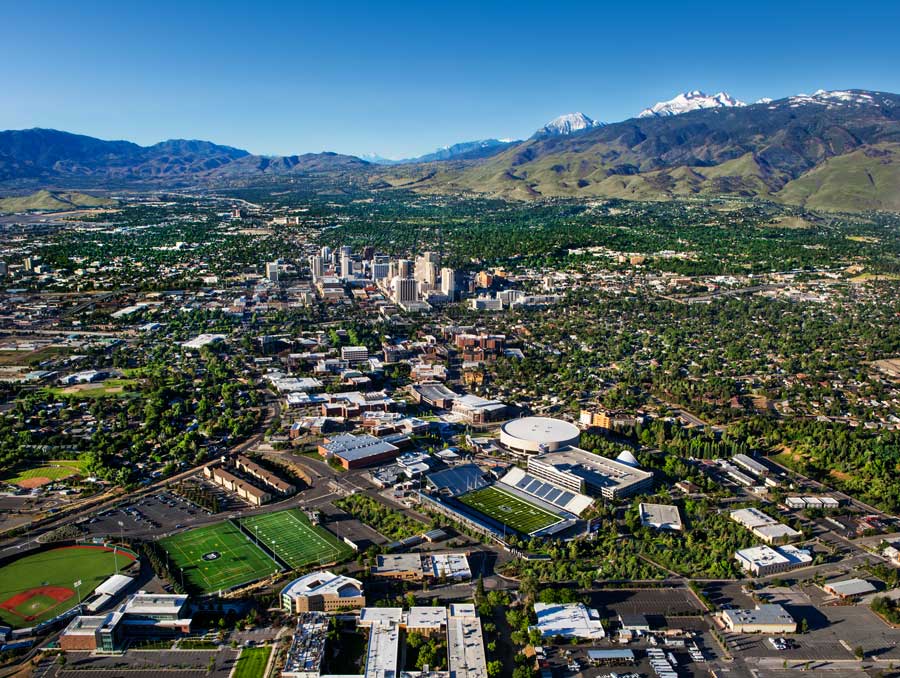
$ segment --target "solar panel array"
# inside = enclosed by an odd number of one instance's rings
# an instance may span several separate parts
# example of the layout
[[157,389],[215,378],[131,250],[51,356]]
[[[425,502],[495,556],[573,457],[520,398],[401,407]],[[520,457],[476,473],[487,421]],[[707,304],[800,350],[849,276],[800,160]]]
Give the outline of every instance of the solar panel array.
[[575,497],[574,493],[556,487],[551,484],[538,479],[526,473],[514,486],[526,493],[536,497],[561,508],[565,508],[571,500]]

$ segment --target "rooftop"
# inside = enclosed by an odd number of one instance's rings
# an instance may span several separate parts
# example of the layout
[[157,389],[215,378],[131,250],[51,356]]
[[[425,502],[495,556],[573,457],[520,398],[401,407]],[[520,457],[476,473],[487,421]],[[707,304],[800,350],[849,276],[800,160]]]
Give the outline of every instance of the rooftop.
[[563,604],[534,603],[534,608],[537,618],[536,628],[540,631],[542,636],[549,637],[560,636],[568,638],[578,638],[596,640],[604,638],[605,634],[597,610],[591,610],[581,603]]
[[776,624],[793,624],[794,620],[784,607],[778,604],[762,604],[753,609],[723,610],[722,615],[731,621],[731,625],[761,624],[759,625]]
[[528,440],[537,443],[559,443],[577,439],[580,435],[580,430],[573,424],[563,420],[545,417],[524,417],[507,422],[502,427],[502,431],[508,435],[520,439]]

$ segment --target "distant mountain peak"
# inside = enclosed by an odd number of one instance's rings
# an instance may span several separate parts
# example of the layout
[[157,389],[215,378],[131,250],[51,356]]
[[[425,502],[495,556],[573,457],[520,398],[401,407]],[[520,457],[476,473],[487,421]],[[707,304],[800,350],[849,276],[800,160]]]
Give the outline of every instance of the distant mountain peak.
[[638,118],[653,117],[663,117],[682,114],[688,112],[701,109],[741,107],[747,105],[724,92],[720,92],[713,95],[708,95],[700,90],[694,90],[682,93],[667,101],[657,103],[639,113]]
[[560,136],[567,135],[587,129],[604,125],[605,123],[595,121],[586,115],[580,112],[575,112],[558,116],[549,122],[537,131],[534,136]]

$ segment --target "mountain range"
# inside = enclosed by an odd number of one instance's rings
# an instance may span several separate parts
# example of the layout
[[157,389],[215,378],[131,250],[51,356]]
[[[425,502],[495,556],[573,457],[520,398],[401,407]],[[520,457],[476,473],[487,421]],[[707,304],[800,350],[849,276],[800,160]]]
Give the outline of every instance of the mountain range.
[[52,130],[38,129],[0,132],[0,186],[6,193],[30,188],[157,187],[250,185],[293,177],[327,178],[331,185],[367,185],[375,189],[401,187],[430,192],[472,192],[517,199],[568,196],[660,200],[684,197],[727,195],[764,198],[825,209],[852,210],[879,209],[900,210],[900,95],[862,90],[840,90],[744,104],[723,93],[709,96],[695,90],[645,109],[637,118],[607,124],[597,123],[583,113],[560,116],[523,141],[482,140],[458,144],[394,165],[380,165],[352,156],[329,153],[268,157],[204,141],[172,140],[146,147],[125,141],[108,141]]

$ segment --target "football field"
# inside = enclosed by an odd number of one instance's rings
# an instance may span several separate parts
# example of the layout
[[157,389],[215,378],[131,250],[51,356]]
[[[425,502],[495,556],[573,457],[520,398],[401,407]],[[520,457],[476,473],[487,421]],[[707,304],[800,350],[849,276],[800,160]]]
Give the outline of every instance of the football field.
[[460,496],[459,501],[498,522],[520,533],[529,534],[553,524],[561,520],[559,516],[514,495],[495,486],[492,486]]
[[194,529],[162,539],[159,543],[166,551],[173,562],[183,573],[184,581],[203,593],[211,593],[232,588],[258,580],[281,569],[272,558],[256,545],[231,522],[227,521],[213,525]]
[[311,525],[305,514],[299,508],[244,518],[240,522],[245,531],[255,537],[289,566],[294,569],[313,564],[328,564],[341,561],[353,553],[352,549],[325,529]]

